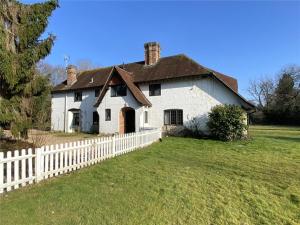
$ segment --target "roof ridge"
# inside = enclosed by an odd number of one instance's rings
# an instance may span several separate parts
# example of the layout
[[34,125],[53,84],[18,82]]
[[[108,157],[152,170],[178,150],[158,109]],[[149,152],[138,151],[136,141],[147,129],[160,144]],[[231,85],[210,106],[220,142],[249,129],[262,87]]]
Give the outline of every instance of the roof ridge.
[[113,65],[111,66],[99,67],[97,68],[85,70],[80,72],[80,74],[88,72],[91,72],[96,71],[102,69],[107,69],[111,67],[113,67]]
[[[80,72],[80,75],[86,72],[90,72],[99,70],[104,69],[106,69],[116,66],[122,69],[121,66],[126,65],[124,66],[131,64],[136,64],[145,62],[143,59],[142,61],[128,62],[130,63],[119,64],[109,65],[111,66],[100,67],[92,69],[85,70]],[[192,59],[185,55],[186,54],[181,53],[179,54],[178,54],[162,57],[159,59],[171,58],[173,57],[184,56],[192,60]],[[130,73],[132,72],[126,71]]]

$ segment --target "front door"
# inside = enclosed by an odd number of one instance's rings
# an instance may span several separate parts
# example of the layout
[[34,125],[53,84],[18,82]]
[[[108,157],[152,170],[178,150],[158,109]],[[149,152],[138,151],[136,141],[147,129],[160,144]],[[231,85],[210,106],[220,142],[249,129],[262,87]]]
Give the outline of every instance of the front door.
[[121,134],[126,133],[136,132],[135,131],[135,110],[129,107],[124,107],[120,112],[120,116],[119,120],[120,122],[119,127],[119,131]]

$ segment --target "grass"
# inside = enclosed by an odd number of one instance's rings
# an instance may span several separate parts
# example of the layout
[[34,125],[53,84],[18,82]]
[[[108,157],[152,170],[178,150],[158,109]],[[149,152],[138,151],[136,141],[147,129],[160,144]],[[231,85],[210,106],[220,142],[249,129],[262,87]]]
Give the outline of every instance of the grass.
[[156,143],[145,149],[115,158],[68,175],[48,180],[38,184],[12,192],[0,198],[0,224],[17,224],[127,224],[193,224],[197,225],[204,224],[300,224],[300,128],[274,127],[258,126],[251,128],[252,140],[227,143],[210,140],[200,140],[188,138],[165,138],[162,143]]

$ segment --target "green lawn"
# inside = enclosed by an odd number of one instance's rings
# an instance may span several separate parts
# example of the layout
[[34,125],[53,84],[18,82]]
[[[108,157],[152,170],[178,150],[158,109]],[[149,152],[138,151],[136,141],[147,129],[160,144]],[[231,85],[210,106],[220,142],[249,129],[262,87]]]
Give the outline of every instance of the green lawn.
[[200,140],[188,138],[165,138],[162,143],[156,143],[146,149],[130,153],[81,170],[74,173],[45,181],[39,184],[12,192],[5,196],[0,198],[0,224],[6,225],[13,224],[116,224],[120,225],[133,224],[140,225],[147,224],[151,225],[156,224],[193,224],[197,225],[204,224],[268,224],[272,225],[283,224],[300,224],[300,128],[274,127],[266,127],[259,126],[251,128],[252,140],[229,143],[210,140]]

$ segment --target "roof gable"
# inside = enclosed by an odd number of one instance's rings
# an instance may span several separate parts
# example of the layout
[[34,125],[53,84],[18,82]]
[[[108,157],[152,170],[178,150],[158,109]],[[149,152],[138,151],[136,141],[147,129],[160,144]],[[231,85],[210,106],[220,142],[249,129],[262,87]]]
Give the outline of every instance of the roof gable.
[[112,68],[108,76],[104,86],[102,89],[100,94],[96,101],[96,102],[94,106],[97,107],[100,105],[106,93],[109,88],[110,84],[110,82],[115,74],[117,73],[124,82],[132,94],[136,101],[142,105],[147,106],[151,106],[151,104],[150,102],[145,96],[142,92],[133,82],[130,73],[116,66]]

